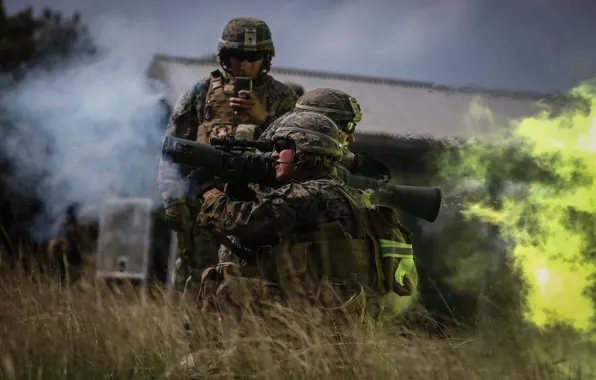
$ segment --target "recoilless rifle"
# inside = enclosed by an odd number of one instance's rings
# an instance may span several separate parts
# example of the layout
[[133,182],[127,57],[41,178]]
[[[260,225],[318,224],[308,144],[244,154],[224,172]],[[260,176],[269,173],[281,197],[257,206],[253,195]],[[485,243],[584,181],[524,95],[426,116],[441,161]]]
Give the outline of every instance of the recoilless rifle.
[[[280,186],[275,177],[274,162],[265,152],[273,151],[273,140],[255,140],[237,139],[233,137],[223,138],[210,138],[210,144],[200,143],[166,134],[162,142],[162,159],[175,163],[191,167],[202,167],[210,171],[226,183],[242,184],[255,183],[267,186]],[[440,188],[397,185],[371,178],[351,174],[347,169],[338,167],[338,176],[350,186],[363,190],[372,189],[379,200],[389,206],[430,222],[434,222],[438,215],[442,200],[442,192]]]

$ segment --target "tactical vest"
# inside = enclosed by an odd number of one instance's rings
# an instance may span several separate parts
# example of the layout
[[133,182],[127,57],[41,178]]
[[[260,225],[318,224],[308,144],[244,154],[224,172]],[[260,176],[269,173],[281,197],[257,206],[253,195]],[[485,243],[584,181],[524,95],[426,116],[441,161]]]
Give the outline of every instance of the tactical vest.
[[[394,210],[385,206],[363,206],[340,185],[335,185],[336,189],[348,200],[353,211],[357,227],[356,236],[351,236],[344,231],[339,222],[322,225],[315,234],[295,242],[284,242],[271,248],[270,260],[264,260],[260,265],[259,272],[272,281],[276,282],[285,292],[293,293],[300,292],[320,298],[322,284],[326,282],[340,287],[346,287],[348,291],[343,300],[338,301],[344,308],[358,298],[381,298],[392,292],[400,296],[412,295],[417,285],[417,276],[409,233],[400,223]],[[358,302],[356,309],[364,303]],[[296,280],[301,284],[296,286]]]
[[[212,137],[222,138],[232,136],[239,138],[253,139],[256,127],[245,117],[234,116],[234,111],[230,105],[230,100],[234,95],[234,83],[230,81],[226,81],[218,69],[210,73],[210,82],[209,89],[206,95],[203,111],[203,117],[198,119],[203,121],[199,126],[197,136],[197,142],[208,144]],[[254,93],[261,101],[265,107],[267,107],[265,98],[259,93],[259,89],[253,89]],[[197,113],[201,115],[201,110],[197,108]],[[201,103],[197,105],[201,108]]]

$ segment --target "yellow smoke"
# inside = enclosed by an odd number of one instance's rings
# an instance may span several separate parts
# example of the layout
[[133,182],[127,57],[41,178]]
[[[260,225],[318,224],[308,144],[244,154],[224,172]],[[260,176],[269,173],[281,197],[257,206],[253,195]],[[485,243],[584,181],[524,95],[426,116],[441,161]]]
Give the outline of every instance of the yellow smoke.
[[510,244],[508,250],[516,269],[522,274],[526,287],[524,318],[541,327],[555,323],[566,323],[583,332],[587,332],[594,328],[594,304],[589,292],[594,283],[596,271],[596,91],[588,85],[582,85],[570,92],[571,97],[584,97],[589,103],[590,109],[569,108],[554,117],[546,110],[534,116],[516,121],[511,124],[512,136],[499,142],[501,154],[486,155],[486,145],[472,144],[459,156],[463,159],[462,168],[468,168],[477,176],[484,177],[492,170],[501,170],[499,179],[504,179],[514,168],[518,172],[526,170],[531,171],[531,167],[511,168],[513,157],[505,153],[514,145],[517,153],[528,157],[541,173],[548,173],[548,179],[528,180],[522,193],[501,193],[501,202],[498,206],[486,201],[468,201],[464,203],[464,213],[489,223],[496,224],[503,238]]

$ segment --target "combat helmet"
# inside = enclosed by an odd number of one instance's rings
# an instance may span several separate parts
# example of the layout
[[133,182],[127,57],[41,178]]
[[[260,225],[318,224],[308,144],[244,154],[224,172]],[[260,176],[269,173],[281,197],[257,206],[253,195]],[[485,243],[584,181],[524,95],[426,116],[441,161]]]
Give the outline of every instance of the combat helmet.
[[242,53],[247,56],[252,56],[256,59],[263,57],[263,62],[262,73],[266,73],[270,70],[271,60],[275,53],[271,32],[269,26],[262,20],[252,17],[236,17],[227,22],[218,43],[217,52],[218,59],[220,64],[225,71],[229,71],[229,57],[235,53]]
[[324,115],[330,118],[334,121],[341,131],[349,134],[353,133],[357,124],[361,121],[362,115],[360,106],[355,98],[340,90],[328,88],[319,88],[304,93],[297,101],[295,107],[294,112],[316,112]]
[[290,140],[294,142],[295,146],[295,157],[298,163],[309,161],[324,161],[329,164],[340,160],[343,156],[343,150],[340,141],[340,131],[335,123],[331,119],[324,115],[309,111],[297,113],[288,113],[281,119],[271,139],[275,142],[282,140]]

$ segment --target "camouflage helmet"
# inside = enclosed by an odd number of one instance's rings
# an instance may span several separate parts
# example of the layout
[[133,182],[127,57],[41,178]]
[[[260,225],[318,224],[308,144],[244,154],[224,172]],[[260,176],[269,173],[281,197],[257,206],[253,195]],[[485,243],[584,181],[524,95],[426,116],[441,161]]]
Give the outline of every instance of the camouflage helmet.
[[276,130],[283,124],[283,120],[290,115],[295,113],[291,111],[284,114],[276,119],[262,132],[258,138],[258,140],[262,141],[263,140],[272,140],[274,135],[275,135]]
[[356,99],[348,94],[340,90],[328,88],[319,88],[304,93],[296,102],[294,112],[316,112],[324,115],[330,118],[337,124],[341,131],[348,133],[353,133],[356,126],[361,120],[362,116],[361,109]]
[[217,51],[217,55],[223,68],[227,70],[225,63],[226,59],[226,53],[232,52],[255,53],[253,54],[263,53],[264,57],[263,66],[265,71],[269,71],[271,59],[275,54],[271,31],[268,25],[262,20],[252,17],[236,17],[228,21],[223,30],[221,37],[218,42]]
[[293,140],[296,148],[295,152],[300,162],[319,157],[334,161],[341,159],[343,155],[342,146],[340,142],[340,132],[334,121],[324,115],[313,112],[302,112],[300,113],[288,113],[281,118],[277,127],[272,137],[272,141],[283,140]]

